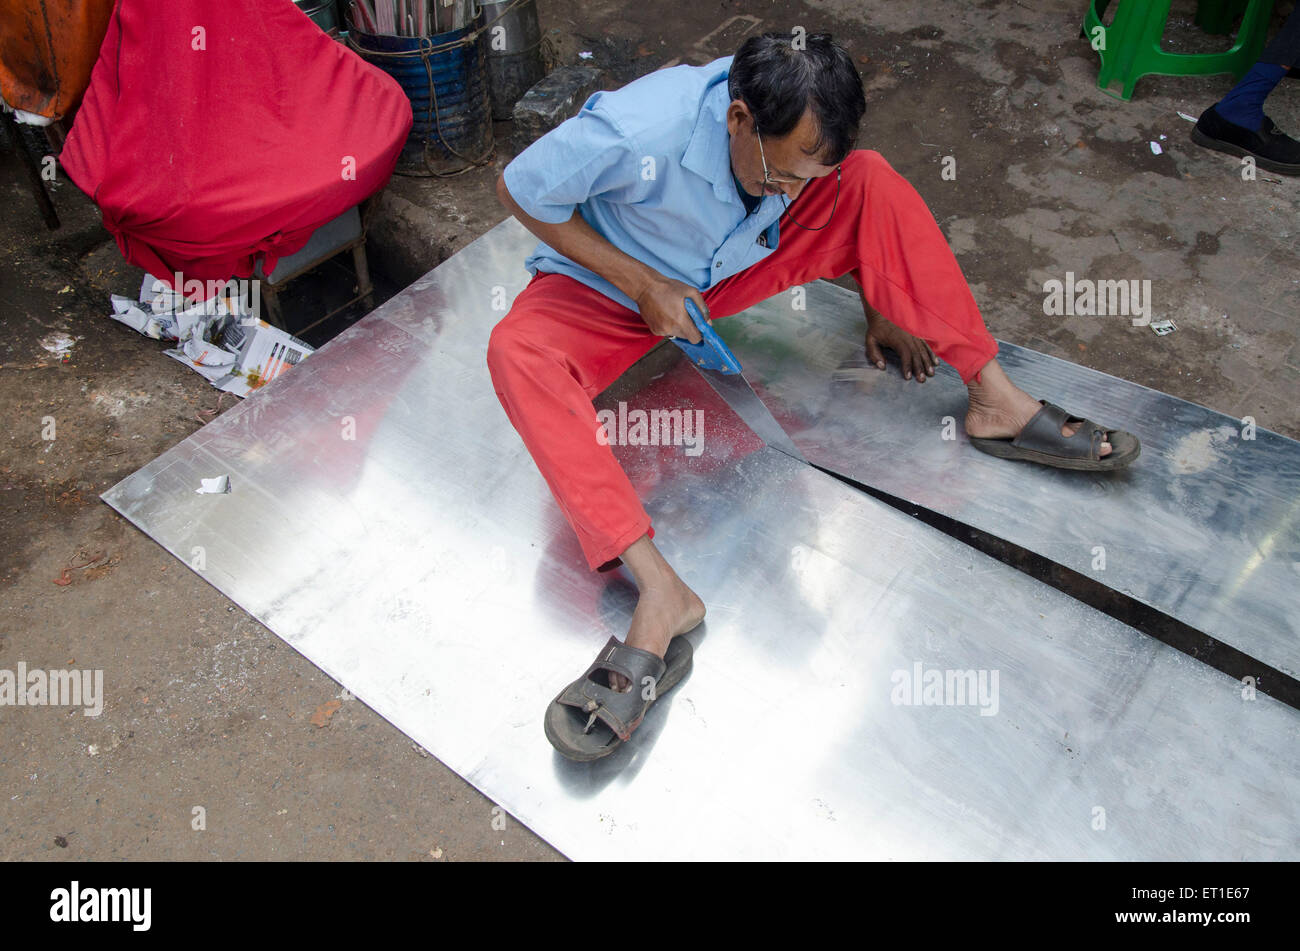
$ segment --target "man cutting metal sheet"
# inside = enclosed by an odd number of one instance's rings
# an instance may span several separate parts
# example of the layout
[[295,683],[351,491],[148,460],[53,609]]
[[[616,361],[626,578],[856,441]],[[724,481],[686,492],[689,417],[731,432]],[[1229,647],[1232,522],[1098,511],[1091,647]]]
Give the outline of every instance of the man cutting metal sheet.
[[603,757],[628,740],[652,702],[685,676],[692,650],[682,635],[702,622],[706,607],[657,550],[650,518],[604,439],[592,400],[666,336],[702,341],[686,302],[708,320],[733,315],[792,286],[850,274],[859,286],[866,318],[865,354],[883,370],[883,347],[898,353],[904,376],[923,382],[935,373],[936,355],[958,371],[970,394],[965,426],[972,445],[994,455],[1072,469],[1111,470],[1130,464],[1140,451],[1135,436],[1075,417],[1016,388],[997,362],[997,349],[954,257],[923,199],[876,151],[854,149],[866,103],[860,77],[848,53],[823,34],[751,37],[736,54],[705,65],[667,68],[588,99],[581,111],[518,155],[498,179],[498,197],[541,242],[524,264],[534,276],[492,333],[486,359],[498,397],[575,532],[593,571],[625,563],[638,585],[639,599],[624,643],[612,637],[588,671],[561,692],[546,713],[546,735],[562,754],[578,761]]

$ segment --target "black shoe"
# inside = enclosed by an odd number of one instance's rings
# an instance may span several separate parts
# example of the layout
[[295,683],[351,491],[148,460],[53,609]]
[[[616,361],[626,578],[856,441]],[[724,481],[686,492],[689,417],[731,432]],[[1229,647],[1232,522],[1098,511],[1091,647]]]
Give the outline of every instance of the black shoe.
[[1205,147],[1236,156],[1252,156],[1258,166],[1281,174],[1300,175],[1300,142],[1280,132],[1269,117],[1265,117],[1261,130],[1256,132],[1227,121],[1211,105],[1199,118],[1191,134],[1193,141]]

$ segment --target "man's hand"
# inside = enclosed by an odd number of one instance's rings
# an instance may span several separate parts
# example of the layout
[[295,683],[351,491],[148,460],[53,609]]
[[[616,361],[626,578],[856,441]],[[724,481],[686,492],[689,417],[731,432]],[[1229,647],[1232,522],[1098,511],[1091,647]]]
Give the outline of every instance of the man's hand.
[[885,370],[886,364],[882,348],[893,349],[900,358],[904,379],[911,379],[914,373],[918,382],[925,382],[927,376],[932,377],[936,374],[937,361],[927,342],[906,332],[878,314],[868,316],[865,344],[867,359],[879,369]]
[[688,298],[692,299],[705,319],[709,320],[709,310],[699,292],[693,286],[660,275],[658,279],[650,281],[635,299],[642,318],[651,332],[658,336],[674,336],[683,338],[692,343],[699,343],[703,338],[686,311],[684,301]]

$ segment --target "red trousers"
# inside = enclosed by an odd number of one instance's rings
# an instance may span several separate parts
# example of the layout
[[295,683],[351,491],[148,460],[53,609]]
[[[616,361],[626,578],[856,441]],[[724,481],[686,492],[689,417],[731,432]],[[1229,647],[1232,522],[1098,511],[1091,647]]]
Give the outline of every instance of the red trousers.
[[[638,314],[566,275],[538,273],[490,336],[487,360],[496,393],[577,536],[591,569],[614,559],[644,534],[653,535],[650,519],[609,446],[595,438],[599,424],[592,401],[662,338],[652,334]],[[839,203],[825,228],[811,232],[783,219],[777,249],[762,261],[702,292],[714,319],[734,314],[791,287],[851,273],[874,308],[908,333],[921,338],[968,383],[997,354],[997,344],[987,330],[961,271],[930,211],[916,191],[878,153],[859,149],[845,159]],[[837,189],[834,174],[810,181],[792,205],[801,223],[814,228],[828,220]]]

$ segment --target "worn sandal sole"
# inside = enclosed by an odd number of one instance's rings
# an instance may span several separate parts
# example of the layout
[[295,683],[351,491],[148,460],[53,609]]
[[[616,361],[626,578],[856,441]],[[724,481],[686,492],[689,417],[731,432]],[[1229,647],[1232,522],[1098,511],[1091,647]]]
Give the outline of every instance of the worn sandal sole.
[[996,457],[1037,463],[1056,468],[1079,471],[1113,471],[1127,466],[1140,456],[1140,443],[1131,433],[1113,429],[1108,440],[1112,446],[1111,453],[1097,460],[1064,457],[1039,451],[1013,446],[1011,439],[995,439],[967,437],[974,448]]
[[[562,755],[571,760],[582,762],[594,761],[612,753],[624,743],[604,722],[595,724],[592,732],[583,733],[584,717],[577,708],[552,701],[544,717],[544,732],[551,745]],[[638,727],[655,702],[679,683],[693,667],[693,650],[689,641],[681,634],[671,640],[664,659],[667,668],[656,686],[655,697],[640,718],[630,725],[634,729]]]

